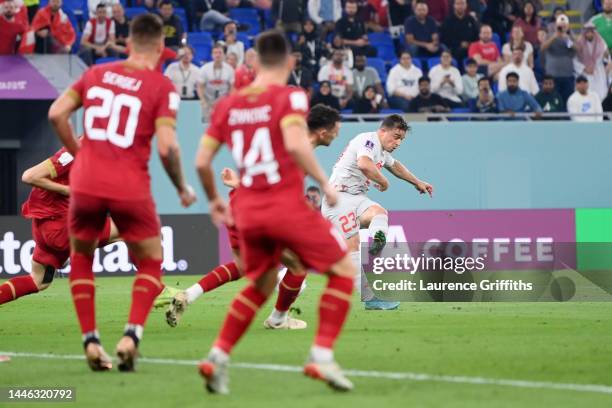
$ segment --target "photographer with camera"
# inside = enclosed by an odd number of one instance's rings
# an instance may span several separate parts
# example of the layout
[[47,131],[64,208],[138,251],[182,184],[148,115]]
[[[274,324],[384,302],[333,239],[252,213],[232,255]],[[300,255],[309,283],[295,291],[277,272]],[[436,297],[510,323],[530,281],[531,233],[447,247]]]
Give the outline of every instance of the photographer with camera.
[[556,30],[541,44],[541,50],[545,59],[545,70],[546,74],[552,76],[564,101],[566,101],[574,91],[574,72],[573,59],[576,54],[576,47],[574,37],[570,30],[568,17],[564,14],[560,14],[556,20]]

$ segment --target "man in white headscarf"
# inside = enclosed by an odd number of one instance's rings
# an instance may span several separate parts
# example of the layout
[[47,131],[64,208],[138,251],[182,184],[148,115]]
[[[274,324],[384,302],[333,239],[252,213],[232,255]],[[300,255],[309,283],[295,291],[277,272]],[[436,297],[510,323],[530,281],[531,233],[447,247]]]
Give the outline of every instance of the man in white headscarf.
[[577,75],[584,75],[588,80],[590,85],[590,89],[596,93],[602,99],[606,97],[608,89],[608,85],[606,69],[604,63],[609,55],[606,44],[591,22],[587,22],[583,28],[583,32],[576,41],[576,56],[574,59],[574,65]]

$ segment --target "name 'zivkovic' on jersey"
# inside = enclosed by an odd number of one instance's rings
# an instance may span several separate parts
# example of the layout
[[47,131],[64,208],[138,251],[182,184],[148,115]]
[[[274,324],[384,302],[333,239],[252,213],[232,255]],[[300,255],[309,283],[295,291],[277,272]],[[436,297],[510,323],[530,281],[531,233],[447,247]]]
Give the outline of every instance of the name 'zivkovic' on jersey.
[[359,194],[367,192],[369,188],[370,182],[358,166],[358,161],[359,157],[366,156],[370,158],[380,170],[383,167],[389,168],[393,166],[395,160],[390,153],[384,151],[376,132],[366,132],[358,135],[350,141],[335,165],[329,182],[335,187],[337,191],[346,192],[352,194]]

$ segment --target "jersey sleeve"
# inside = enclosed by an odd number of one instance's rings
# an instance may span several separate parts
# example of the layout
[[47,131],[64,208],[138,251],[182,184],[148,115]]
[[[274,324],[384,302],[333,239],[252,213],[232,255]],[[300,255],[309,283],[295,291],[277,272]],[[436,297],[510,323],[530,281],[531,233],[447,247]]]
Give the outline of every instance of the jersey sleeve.
[[302,89],[296,88],[291,88],[287,93],[285,97],[286,98],[286,102],[281,110],[279,117],[280,128],[283,129],[291,125],[300,125],[307,126],[306,120],[309,107],[308,97]]
[[156,129],[164,125],[175,127],[176,125],[176,118],[180,103],[180,97],[171,81],[167,77],[163,77],[164,80],[159,93],[159,98],[157,106],[157,110],[155,113],[155,127]]
[[202,139],[202,144],[209,144],[215,147],[224,143],[224,137],[225,133],[224,128],[226,122],[225,118],[227,114],[225,99],[221,99],[216,105],[212,112],[209,125]]
[[80,78],[75,82],[67,89],[66,94],[68,96],[80,105],[81,105],[84,98],[84,94],[86,77],[89,72],[89,70],[82,74]]
[[373,162],[375,159],[375,151],[376,147],[375,142],[371,137],[367,137],[360,140],[355,141],[359,144],[356,147],[357,154],[356,155],[356,160],[363,156],[370,158]]
[[389,152],[383,151],[383,153],[384,167],[388,169],[392,167],[395,163],[395,160]]
[[74,158],[70,153],[63,148],[57,152],[51,157],[45,161],[45,165],[46,164],[52,179],[59,177],[69,172],[71,166],[73,162]]

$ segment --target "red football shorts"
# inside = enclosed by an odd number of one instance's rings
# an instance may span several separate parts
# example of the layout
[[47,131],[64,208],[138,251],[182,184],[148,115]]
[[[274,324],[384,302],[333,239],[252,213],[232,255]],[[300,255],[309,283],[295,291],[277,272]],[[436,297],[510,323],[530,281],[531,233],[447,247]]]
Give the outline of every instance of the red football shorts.
[[232,226],[227,226],[226,224],[226,229],[227,231],[230,244],[230,247],[234,250],[239,250],[240,246],[239,232],[235,225],[235,224]]
[[271,209],[269,217],[265,217],[270,221],[250,223],[247,215],[244,222],[239,226],[240,249],[247,277],[255,280],[268,270],[278,267],[282,251],[286,248],[294,252],[299,258],[305,267],[321,272],[326,272],[346,255],[346,245],[343,238],[333,226],[318,212],[309,207],[305,200],[302,200],[289,208],[285,206],[282,211]]
[[[32,257],[35,262],[44,265],[52,266],[57,269],[62,268],[70,256],[70,248],[68,232],[68,221],[64,218],[58,219],[32,219],[32,235],[36,244]],[[111,220],[107,217],[102,231],[99,237],[99,246],[101,247],[108,243],[111,231]]]
[[70,234],[78,239],[89,241],[96,239],[103,229],[106,218],[109,214],[115,223],[123,240],[127,242],[136,242],[160,235],[161,224],[152,199],[128,201],[104,198],[73,192],[70,200],[69,219]]

